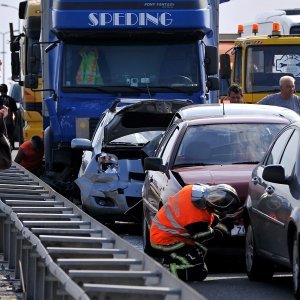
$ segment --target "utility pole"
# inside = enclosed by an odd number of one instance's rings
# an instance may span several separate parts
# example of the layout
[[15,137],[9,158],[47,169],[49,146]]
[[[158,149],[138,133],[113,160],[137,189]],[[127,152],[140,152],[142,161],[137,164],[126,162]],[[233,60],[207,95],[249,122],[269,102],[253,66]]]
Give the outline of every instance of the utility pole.
[[6,32],[0,32],[0,33],[2,36],[2,53],[1,51],[2,57],[2,65],[1,63],[2,71],[2,82],[5,83],[5,53],[6,55],[5,48],[5,35],[11,32],[8,31]]

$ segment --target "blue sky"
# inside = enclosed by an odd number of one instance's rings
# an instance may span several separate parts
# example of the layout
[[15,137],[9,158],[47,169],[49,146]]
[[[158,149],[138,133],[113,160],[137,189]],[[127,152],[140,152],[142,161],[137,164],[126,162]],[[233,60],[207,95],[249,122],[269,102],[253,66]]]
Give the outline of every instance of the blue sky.
[[[237,29],[237,24],[244,24],[253,21],[256,14],[267,11],[271,9],[282,8],[300,8],[300,0],[231,0],[220,5],[220,33],[235,33]],[[5,52],[5,80],[6,84],[10,75],[10,56],[8,39],[9,41],[9,34],[4,33],[9,31],[9,27],[8,23],[10,22],[14,23],[14,28],[18,29],[18,13],[17,9],[8,7],[0,7],[0,53],[0,59],[3,60],[3,42],[4,40]],[[6,4],[10,6],[18,7],[20,0],[0,0],[0,4]],[[0,80],[1,84],[3,81],[3,70],[1,65]]]

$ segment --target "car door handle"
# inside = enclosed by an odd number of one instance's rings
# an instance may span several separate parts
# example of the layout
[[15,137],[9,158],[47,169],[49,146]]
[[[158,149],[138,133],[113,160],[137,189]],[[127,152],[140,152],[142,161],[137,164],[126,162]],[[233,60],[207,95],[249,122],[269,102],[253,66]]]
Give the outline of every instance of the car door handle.
[[266,190],[265,190],[268,195],[272,195],[273,194],[275,190],[273,186],[267,186]]
[[255,184],[258,184],[259,182],[259,181],[258,177],[254,177],[250,180]]

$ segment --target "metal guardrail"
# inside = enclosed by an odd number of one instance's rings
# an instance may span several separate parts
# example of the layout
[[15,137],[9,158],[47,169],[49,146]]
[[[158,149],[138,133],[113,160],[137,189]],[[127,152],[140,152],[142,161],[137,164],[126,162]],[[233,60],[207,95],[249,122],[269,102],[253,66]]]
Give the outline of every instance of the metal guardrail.
[[14,270],[15,278],[21,280],[24,293],[26,299],[48,300],[55,299],[94,299],[117,300],[126,298],[136,300],[146,299],[185,300],[198,300],[206,299],[183,282],[177,279],[154,260],[135,248],[106,227],[89,216],[38,178],[14,162],[10,169],[0,172],[0,237],[0,249],[9,268]]

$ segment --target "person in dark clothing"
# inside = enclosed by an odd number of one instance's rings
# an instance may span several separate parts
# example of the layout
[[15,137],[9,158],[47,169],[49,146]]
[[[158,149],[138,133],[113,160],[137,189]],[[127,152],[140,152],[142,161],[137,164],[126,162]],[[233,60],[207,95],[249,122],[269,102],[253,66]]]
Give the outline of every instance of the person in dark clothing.
[[1,92],[0,101],[0,105],[1,109],[4,106],[8,107],[8,114],[5,120],[7,131],[8,138],[10,142],[12,149],[14,148],[14,136],[15,124],[17,116],[17,111],[18,109],[15,100],[11,97],[7,95],[8,89],[6,84],[1,84],[0,87],[0,94]]

